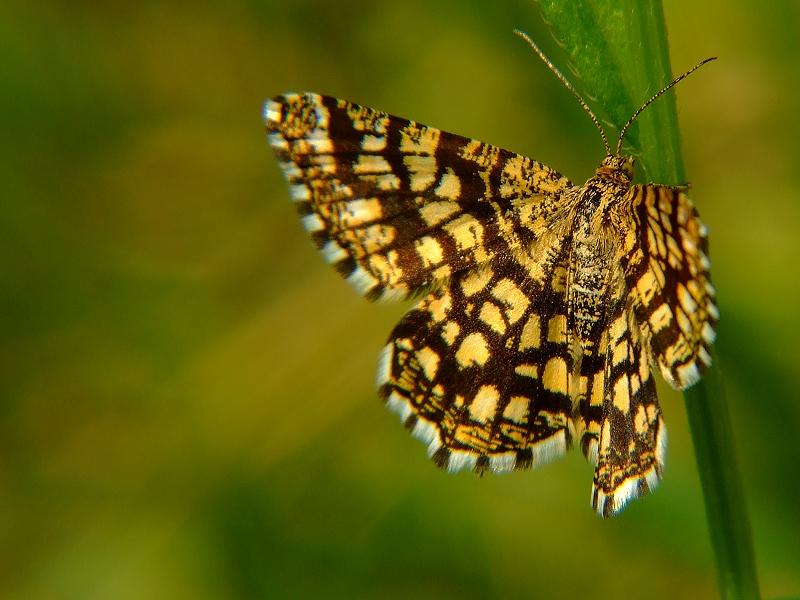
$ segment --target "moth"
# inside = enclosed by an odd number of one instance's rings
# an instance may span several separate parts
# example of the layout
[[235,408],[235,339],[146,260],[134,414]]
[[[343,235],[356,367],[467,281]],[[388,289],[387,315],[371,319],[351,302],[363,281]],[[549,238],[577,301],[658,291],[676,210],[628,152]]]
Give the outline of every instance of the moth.
[[621,128],[614,153],[596,116],[571,84],[524,33],[518,31],[578,101],[599,131],[607,153],[586,183],[577,186],[549,166],[507,150],[332,97],[309,93],[279,95],[265,104],[266,131],[306,230],[326,258],[359,292],[372,300],[418,299],[394,329],[380,357],[377,380],[380,396],[415,436],[424,442],[435,464],[450,471],[503,472],[534,467],[559,456],[576,442],[595,469],[590,504],[603,517],[618,513],[628,501],[650,491],[661,479],[667,437],[652,373],[657,370],[672,387],[681,390],[695,383],[711,362],[710,348],[719,315],[709,272],[707,233],[684,187],[632,183],[634,158],[620,153],[625,133],[641,112],[673,86],[713,58],[706,59],[649,98]]

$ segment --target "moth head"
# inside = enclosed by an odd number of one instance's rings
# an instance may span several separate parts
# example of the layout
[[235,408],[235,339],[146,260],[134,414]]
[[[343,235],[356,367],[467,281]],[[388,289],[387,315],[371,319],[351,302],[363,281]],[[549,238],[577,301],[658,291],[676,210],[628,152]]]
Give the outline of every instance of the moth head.
[[605,179],[609,179],[622,184],[630,184],[633,176],[634,158],[631,156],[607,155],[601,163],[596,172],[597,176]]

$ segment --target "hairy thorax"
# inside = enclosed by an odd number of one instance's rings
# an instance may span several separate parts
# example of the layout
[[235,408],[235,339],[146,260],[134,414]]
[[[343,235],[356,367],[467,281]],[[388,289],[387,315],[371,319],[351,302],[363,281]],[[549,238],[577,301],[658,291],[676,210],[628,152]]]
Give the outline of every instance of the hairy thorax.
[[592,346],[604,324],[604,312],[615,294],[615,286],[622,284],[612,279],[621,231],[626,225],[620,199],[624,198],[629,190],[632,172],[630,159],[610,156],[605,158],[593,177],[580,189],[571,224],[572,242],[568,294],[568,304],[570,327],[584,347]]

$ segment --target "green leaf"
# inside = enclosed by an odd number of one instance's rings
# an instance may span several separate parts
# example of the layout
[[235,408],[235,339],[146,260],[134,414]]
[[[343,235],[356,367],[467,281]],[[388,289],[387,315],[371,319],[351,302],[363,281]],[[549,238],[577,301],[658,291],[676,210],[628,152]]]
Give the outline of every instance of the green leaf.
[[[603,121],[617,131],[649,97],[671,81],[666,31],[660,3],[625,0],[615,2],[607,1],[563,2],[559,0],[540,0],[540,8],[556,40],[565,49],[569,68],[564,70],[575,77],[573,83],[598,115],[603,115]],[[626,151],[638,158],[648,180],[668,184],[685,184],[685,176],[680,159],[680,140],[677,125],[675,95],[669,92],[642,113],[626,135]]]

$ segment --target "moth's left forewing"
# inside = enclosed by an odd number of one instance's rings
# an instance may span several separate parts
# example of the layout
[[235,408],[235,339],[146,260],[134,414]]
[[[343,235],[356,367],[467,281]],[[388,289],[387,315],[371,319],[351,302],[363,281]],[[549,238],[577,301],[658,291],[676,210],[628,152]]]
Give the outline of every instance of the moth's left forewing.
[[632,298],[636,320],[665,380],[678,390],[694,384],[711,363],[710,347],[715,337],[715,328],[719,315],[715,302],[715,291],[711,282],[708,252],[707,230],[691,201],[682,188],[649,184],[633,186],[623,204],[629,212],[630,229],[623,238],[622,261],[627,286]]

